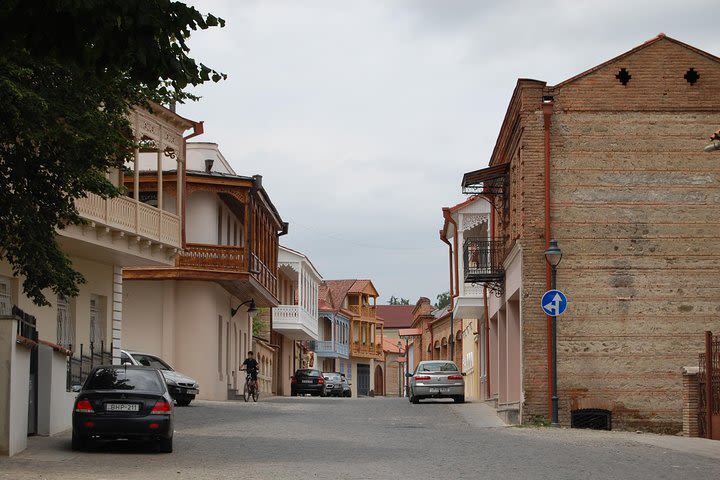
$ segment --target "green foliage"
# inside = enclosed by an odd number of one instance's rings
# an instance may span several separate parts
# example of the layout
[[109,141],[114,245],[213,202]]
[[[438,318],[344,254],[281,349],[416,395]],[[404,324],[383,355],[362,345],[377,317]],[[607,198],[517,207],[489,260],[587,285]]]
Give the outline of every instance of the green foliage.
[[192,31],[224,25],[224,21],[211,15],[204,16],[192,7],[168,0],[109,0],[101,2],[82,0],[49,0],[42,2],[8,0],[0,6],[0,223],[0,257],[11,264],[14,274],[24,276],[23,292],[38,305],[49,304],[42,291],[47,288],[66,296],[74,296],[83,280],[56,242],[56,229],[82,223],[73,201],[89,192],[105,197],[117,195],[121,192],[104,177],[109,168],[121,168],[132,152],[133,140],[127,116],[132,105],[147,105],[150,100],[163,103],[196,99],[184,89],[210,81],[218,81],[226,77],[190,58],[186,41]]
[[398,298],[393,295],[393,296],[390,297],[389,301],[389,305],[409,305],[409,299],[402,298]]
[[252,334],[254,337],[258,337],[262,334],[265,327],[265,323],[259,314],[257,314],[252,317]]
[[450,295],[449,291],[442,293],[438,295],[437,296],[436,308],[441,309],[442,309],[449,305],[450,299]]

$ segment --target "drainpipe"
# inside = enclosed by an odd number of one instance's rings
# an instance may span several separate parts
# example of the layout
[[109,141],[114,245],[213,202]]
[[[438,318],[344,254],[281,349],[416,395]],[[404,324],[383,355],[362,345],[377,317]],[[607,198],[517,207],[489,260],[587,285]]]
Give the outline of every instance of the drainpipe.
[[204,133],[204,121],[194,122],[193,127],[193,132],[187,136],[183,138],[183,160],[181,170],[176,173],[181,176],[181,184],[182,192],[176,192],[176,201],[179,194],[181,196],[182,202],[179,208],[182,213],[182,219],[181,242],[183,250],[186,246],[186,176],[187,154],[187,141],[194,137],[198,136]]
[[[545,248],[548,247],[551,236],[550,184],[550,133],[553,109],[553,96],[543,96],[542,105],[544,124],[544,180],[545,222],[544,226]],[[552,355],[552,340],[551,336],[552,326],[552,317],[546,316],[547,346],[548,395],[548,405],[549,417],[552,417],[552,387],[553,383],[552,364],[553,360]],[[551,289],[551,270],[550,265],[546,263],[546,290]]]
[[[453,239],[453,244],[450,249],[450,272],[451,277],[450,290],[450,306],[449,311],[450,315],[450,339],[449,360],[454,360],[454,301],[459,295],[459,270],[458,259],[459,255],[458,244],[458,237],[459,233],[457,223],[452,217],[451,213],[449,208],[443,208],[443,215],[445,219],[445,225],[452,224],[455,232]],[[454,293],[453,290],[453,259],[454,261]],[[446,237],[442,240],[450,246]]]
[[486,372],[486,399],[491,399],[490,366],[490,344],[489,337],[490,333],[489,322],[489,311],[487,301],[487,285],[484,285],[483,291],[484,297],[485,323],[485,350]]

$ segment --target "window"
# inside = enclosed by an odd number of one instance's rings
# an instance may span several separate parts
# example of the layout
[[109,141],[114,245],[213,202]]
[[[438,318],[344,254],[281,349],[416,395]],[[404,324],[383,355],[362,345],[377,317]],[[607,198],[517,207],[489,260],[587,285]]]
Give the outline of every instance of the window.
[[0,315],[11,315],[13,303],[12,298],[11,279],[7,277],[0,276]]
[[91,295],[90,304],[90,341],[94,348],[99,348],[102,342],[104,342],[106,338],[105,325],[105,307],[106,301],[104,296],[95,295]]
[[109,367],[99,369],[94,372],[93,376],[89,377],[84,388],[87,390],[133,390],[157,393],[163,393],[166,387],[162,383],[160,375],[157,371],[153,370],[135,369],[129,369],[121,367]]
[[75,339],[75,328],[73,314],[69,300],[65,297],[61,295],[58,295],[57,302],[57,344],[67,348],[72,349]]

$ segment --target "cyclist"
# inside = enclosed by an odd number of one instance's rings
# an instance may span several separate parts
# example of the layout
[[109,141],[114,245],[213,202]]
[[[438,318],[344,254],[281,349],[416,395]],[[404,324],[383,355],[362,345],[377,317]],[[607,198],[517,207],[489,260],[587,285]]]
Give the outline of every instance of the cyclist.
[[254,387],[257,388],[258,362],[254,359],[254,355],[253,351],[248,351],[248,357],[244,360],[240,370],[242,371],[246,371],[252,382]]

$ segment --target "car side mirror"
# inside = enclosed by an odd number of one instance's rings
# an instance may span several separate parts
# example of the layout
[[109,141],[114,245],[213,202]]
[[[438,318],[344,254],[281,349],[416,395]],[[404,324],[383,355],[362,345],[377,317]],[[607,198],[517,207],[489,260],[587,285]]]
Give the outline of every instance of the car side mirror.
[[466,372],[462,372],[461,375],[464,377],[467,375]]
[[81,388],[81,385],[72,385],[71,390],[72,392],[76,393],[80,392]]
[[414,375],[411,373],[407,373],[406,372],[405,377],[410,378]]

